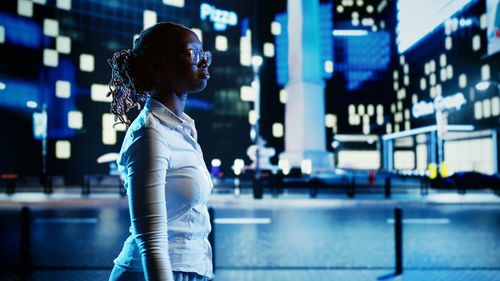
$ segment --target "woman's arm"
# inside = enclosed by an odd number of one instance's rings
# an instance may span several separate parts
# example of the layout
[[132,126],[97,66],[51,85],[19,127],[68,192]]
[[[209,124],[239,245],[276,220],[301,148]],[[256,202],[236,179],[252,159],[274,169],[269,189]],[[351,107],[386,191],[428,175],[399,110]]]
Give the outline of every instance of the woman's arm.
[[128,179],[129,207],[132,226],[135,240],[139,247],[142,258],[142,262],[146,280],[151,281],[168,281],[173,280],[171,266],[168,251],[167,218],[165,195],[165,179],[168,166],[168,153],[166,145],[158,130],[148,127],[144,127],[134,132],[133,141],[127,152],[128,159],[126,163]]

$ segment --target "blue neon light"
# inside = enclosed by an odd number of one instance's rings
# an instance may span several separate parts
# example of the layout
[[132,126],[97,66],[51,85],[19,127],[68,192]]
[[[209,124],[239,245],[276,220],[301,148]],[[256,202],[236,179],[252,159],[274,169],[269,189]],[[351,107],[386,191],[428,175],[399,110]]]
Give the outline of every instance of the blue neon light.
[[390,62],[390,46],[391,34],[385,31],[380,31],[376,32],[369,32],[362,36],[333,36],[338,50],[342,50],[343,54],[343,60],[335,63],[335,71],[339,72],[343,72],[346,80],[346,89],[351,90],[356,90],[360,88],[365,81],[373,79],[377,72],[386,70]]
[[238,22],[238,17],[236,13],[232,11],[217,9],[216,7],[206,3],[200,3],[200,18],[202,21],[207,18],[214,23],[214,29],[218,31],[223,31],[227,29],[227,25],[235,26]]
[[[324,68],[325,62],[329,61],[333,62],[334,53],[332,33],[333,27],[333,22],[332,3],[326,3],[324,4],[320,4],[320,20],[321,28],[320,32],[321,42],[321,71],[323,79],[329,79],[333,76],[333,72],[327,72]],[[280,13],[275,15],[274,21],[278,22],[281,26],[281,33],[275,37],[276,59],[276,66],[277,84],[283,87],[287,83],[289,78],[288,67],[288,15],[285,13]]]
[[421,0],[417,1],[413,0],[398,0],[397,7],[397,15],[396,40],[398,47],[398,51],[401,55],[403,53],[421,40],[442,24],[445,20],[449,18],[469,4],[477,0]]
[[36,22],[20,17],[11,15],[7,13],[2,12],[0,15],[0,25],[4,26],[5,30],[5,37],[6,41],[12,44],[30,48],[40,49],[42,45],[42,31],[40,26]]

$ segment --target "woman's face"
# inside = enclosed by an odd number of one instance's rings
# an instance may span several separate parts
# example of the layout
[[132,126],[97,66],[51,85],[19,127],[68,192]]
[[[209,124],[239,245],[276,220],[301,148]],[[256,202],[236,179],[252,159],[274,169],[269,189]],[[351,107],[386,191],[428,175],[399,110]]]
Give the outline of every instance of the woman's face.
[[208,63],[202,55],[198,64],[192,62],[190,50],[202,50],[202,44],[195,33],[185,28],[180,34],[178,42],[172,47],[173,51],[169,52],[166,57],[166,71],[161,73],[160,83],[163,84],[171,90],[178,94],[187,93],[193,93],[198,92],[204,89],[210,76],[208,72]]

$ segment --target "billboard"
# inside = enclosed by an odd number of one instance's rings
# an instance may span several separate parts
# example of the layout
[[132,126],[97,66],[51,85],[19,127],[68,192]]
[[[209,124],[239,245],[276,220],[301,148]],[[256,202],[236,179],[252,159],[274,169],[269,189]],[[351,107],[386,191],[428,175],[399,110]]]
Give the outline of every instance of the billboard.
[[487,23],[488,21],[487,30],[487,49],[488,55],[492,55],[500,51],[500,0],[487,0]]

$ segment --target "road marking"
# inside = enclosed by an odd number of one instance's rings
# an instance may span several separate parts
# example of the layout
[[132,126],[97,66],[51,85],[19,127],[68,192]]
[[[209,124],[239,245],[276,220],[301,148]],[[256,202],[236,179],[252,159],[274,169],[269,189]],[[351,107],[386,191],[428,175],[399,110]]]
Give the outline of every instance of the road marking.
[[219,224],[270,224],[272,219],[268,218],[216,218],[215,220],[214,218],[214,223]]
[[[450,222],[450,220],[446,218],[437,218],[433,219],[423,218],[410,218],[408,219],[402,219],[402,222],[405,224],[449,224]],[[394,224],[396,220],[392,219],[387,219],[387,223],[390,224]]]
[[35,223],[94,223],[94,224],[98,222],[98,219],[96,218],[37,218],[39,219],[35,219]]

